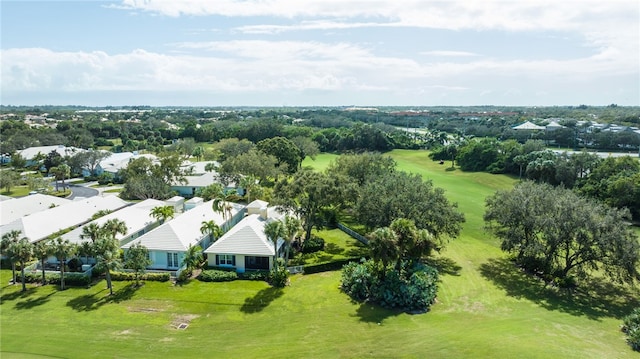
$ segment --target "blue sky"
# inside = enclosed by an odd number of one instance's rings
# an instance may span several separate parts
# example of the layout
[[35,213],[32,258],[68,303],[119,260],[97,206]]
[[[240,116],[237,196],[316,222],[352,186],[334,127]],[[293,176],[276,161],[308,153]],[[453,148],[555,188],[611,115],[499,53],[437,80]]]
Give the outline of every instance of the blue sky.
[[0,66],[1,86],[0,103],[7,105],[45,105],[259,106],[506,105],[640,105],[640,4],[635,0],[420,1],[416,0],[362,1],[332,0],[233,0],[15,1],[0,0],[1,31]]

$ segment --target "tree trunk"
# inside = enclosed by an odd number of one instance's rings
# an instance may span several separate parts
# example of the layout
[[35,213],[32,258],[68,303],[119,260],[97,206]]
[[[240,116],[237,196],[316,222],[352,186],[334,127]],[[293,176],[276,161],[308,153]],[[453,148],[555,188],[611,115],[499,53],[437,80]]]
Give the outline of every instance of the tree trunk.
[[112,283],[111,280],[110,271],[111,270],[107,269],[106,274],[107,285],[109,289],[110,293],[110,295],[113,295]]
[[21,277],[22,288],[22,292],[25,292],[26,290],[26,284],[24,270],[24,263],[21,263],[21,273],[22,279]]
[[61,290],[63,290],[65,289],[64,274],[64,260],[61,264]]
[[42,285],[46,285],[45,265],[45,260],[43,259],[41,259],[41,263],[42,277]]
[[12,262],[12,284],[16,285],[16,273],[15,264],[16,263]]

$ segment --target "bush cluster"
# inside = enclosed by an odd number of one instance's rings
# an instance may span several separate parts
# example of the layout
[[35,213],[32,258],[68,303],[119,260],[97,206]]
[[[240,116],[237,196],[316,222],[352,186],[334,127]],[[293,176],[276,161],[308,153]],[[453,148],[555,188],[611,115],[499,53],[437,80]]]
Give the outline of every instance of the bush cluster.
[[373,261],[369,260],[362,263],[352,262],[343,267],[341,289],[355,301],[367,301],[376,303],[383,307],[391,309],[400,309],[408,311],[426,311],[435,300],[437,289],[438,272],[433,268],[422,264],[417,264],[409,268],[406,263],[401,271],[390,268],[379,269]]
[[640,307],[634,309],[630,315],[626,316],[623,320],[623,325],[622,330],[626,333],[627,337],[627,341],[634,351],[640,351]]
[[281,288],[287,286],[288,282],[289,273],[285,266],[281,266],[276,269],[272,269],[269,275],[269,281],[272,286]]
[[[144,273],[139,276],[139,280],[148,281],[155,281],[164,282],[170,280],[170,273]],[[111,272],[111,279],[115,281],[131,281],[135,280],[135,274],[128,272]]]
[[312,253],[323,250],[325,245],[325,243],[324,239],[314,235],[310,235],[312,236],[306,241],[304,243],[302,250],[303,253]]
[[[64,280],[65,278],[65,286],[86,286],[91,284],[92,278],[81,273],[65,273]],[[42,276],[41,272],[29,272],[25,274],[25,282],[30,283],[42,283]],[[61,277],[59,273],[45,273],[45,284],[60,284],[61,280]],[[17,281],[21,282],[22,278],[20,274],[21,273],[17,273]]]
[[267,270],[257,270],[255,271],[249,271],[244,273],[239,277],[242,279],[247,280],[264,281],[268,281],[269,279],[270,272]]
[[233,281],[239,278],[235,271],[226,271],[215,269],[205,270],[201,272],[197,279],[204,282],[220,282]]

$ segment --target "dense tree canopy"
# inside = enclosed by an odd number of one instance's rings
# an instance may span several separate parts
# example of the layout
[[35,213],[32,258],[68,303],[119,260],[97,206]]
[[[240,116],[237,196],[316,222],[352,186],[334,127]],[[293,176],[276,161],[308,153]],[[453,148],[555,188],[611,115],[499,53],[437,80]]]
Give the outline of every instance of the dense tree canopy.
[[513,254],[517,262],[529,270],[542,272],[559,278],[584,277],[601,270],[614,280],[628,282],[640,279],[637,268],[640,261],[640,243],[626,221],[630,219],[628,210],[614,209],[585,198],[580,197],[570,190],[531,182],[523,182],[510,191],[500,191],[487,199],[487,209],[484,217],[488,227],[502,242],[501,246],[503,250]]

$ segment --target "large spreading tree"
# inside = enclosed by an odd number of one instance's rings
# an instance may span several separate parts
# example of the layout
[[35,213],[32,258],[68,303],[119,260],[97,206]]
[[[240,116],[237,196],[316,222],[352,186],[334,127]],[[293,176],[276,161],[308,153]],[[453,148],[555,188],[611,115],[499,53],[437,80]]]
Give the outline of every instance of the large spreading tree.
[[501,191],[486,199],[487,208],[484,217],[488,228],[502,241],[501,246],[503,250],[513,254],[518,263],[531,271],[540,272],[562,279],[588,276],[600,271],[616,281],[630,283],[640,278],[638,267],[640,263],[640,245],[636,236],[629,225],[630,216],[628,210],[611,208],[607,206],[579,196],[570,190],[529,182],[522,182],[510,191]]

